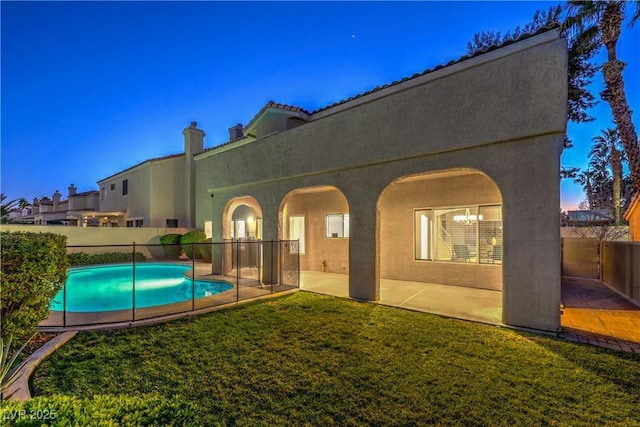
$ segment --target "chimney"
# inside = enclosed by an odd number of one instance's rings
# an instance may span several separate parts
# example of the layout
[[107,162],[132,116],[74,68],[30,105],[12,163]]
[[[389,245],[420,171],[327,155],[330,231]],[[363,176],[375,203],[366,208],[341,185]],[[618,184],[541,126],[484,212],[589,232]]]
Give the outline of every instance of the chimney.
[[197,122],[192,121],[189,127],[185,128],[183,131],[185,147],[185,152],[188,157],[192,156],[201,152],[204,150],[204,140],[205,132],[197,128]]
[[72,182],[68,188],[68,197],[75,195],[77,192],[77,188],[75,187],[73,183]]
[[243,137],[244,136],[243,131],[243,125],[241,124],[236,124],[236,125],[229,128],[229,141],[234,141]]
[[195,228],[195,189],[196,185],[195,168],[195,162],[194,155],[204,151],[204,140],[205,132],[197,128],[197,122],[192,121],[189,127],[183,130],[185,149],[185,182],[186,188],[184,189],[185,197],[185,215],[187,220],[185,226],[188,228]]
[[58,209],[61,197],[61,194],[57,189],[53,195],[53,211],[57,213]]

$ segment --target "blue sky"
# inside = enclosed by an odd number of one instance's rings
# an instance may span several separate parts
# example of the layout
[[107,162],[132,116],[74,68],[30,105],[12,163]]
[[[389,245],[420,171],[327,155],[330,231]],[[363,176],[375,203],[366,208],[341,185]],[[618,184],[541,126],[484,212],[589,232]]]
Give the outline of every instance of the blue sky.
[[[1,2],[1,191],[10,198],[50,196],[58,188],[64,195],[71,182],[81,191],[97,189],[96,181],[148,159],[183,151],[182,129],[194,120],[207,134],[205,146],[215,146],[228,140],[227,128],[237,123],[246,124],[268,100],[299,106],[311,111],[464,55],[467,41],[482,30],[506,31],[528,22],[536,9],[546,9],[552,2],[100,2]],[[598,121],[581,125],[569,124],[569,134],[576,146],[563,154],[563,165],[585,167],[591,138],[612,124],[609,106],[602,102],[592,112]],[[640,106],[640,60],[632,50],[637,48],[640,33],[639,26],[631,30],[625,27],[618,56],[629,64],[625,71],[626,89],[632,109]],[[561,183],[563,208],[573,208],[583,197],[579,188],[568,181]],[[595,95],[602,89],[602,81],[599,73],[593,85]]]

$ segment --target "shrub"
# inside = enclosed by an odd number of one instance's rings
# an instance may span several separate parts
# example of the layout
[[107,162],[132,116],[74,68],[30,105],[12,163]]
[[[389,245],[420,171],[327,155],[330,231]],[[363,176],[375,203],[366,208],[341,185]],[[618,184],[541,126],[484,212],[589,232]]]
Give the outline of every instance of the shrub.
[[180,245],[182,235],[178,234],[168,234],[161,237],[160,241],[163,246],[164,251],[167,259],[179,259],[182,249]]
[[203,261],[207,263],[211,263],[212,261],[212,247],[211,249],[212,238],[207,238],[206,240],[200,244],[199,244],[197,248]]
[[[73,253],[68,255],[69,263],[70,266],[103,264],[127,263],[132,261],[131,253],[119,253],[119,252],[95,254],[89,254],[82,252],[78,253]],[[147,257],[143,254],[139,252],[135,252],[135,261],[146,261]]]
[[201,421],[196,418],[198,411],[196,406],[175,396],[168,398],[154,394],[146,394],[138,396],[128,396],[96,395],[91,398],[83,398],[74,396],[58,395],[34,398],[25,402],[11,401],[4,402],[1,409],[3,422],[2,426],[38,426],[42,425],[57,426],[107,425],[120,426],[193,426],[202,425]]
[[200,259],[201,257],[198,250],[194,252],[192,243],[202,243],[206,238],[206,234],[201,231],[191,231],[181,236],[180,242],[185,253],[189,259]]
[[0,235],[2,250],[0,254],[1,277],[0,282],[0,306],[1,324],[0,337],[14,336],[20,339],[25,339],[34,334],[39,323],[49,315],[49,308],[51,301],[66,282],[68,263],[66,251],[66,236],[50,233],[10,232],[2,231]]

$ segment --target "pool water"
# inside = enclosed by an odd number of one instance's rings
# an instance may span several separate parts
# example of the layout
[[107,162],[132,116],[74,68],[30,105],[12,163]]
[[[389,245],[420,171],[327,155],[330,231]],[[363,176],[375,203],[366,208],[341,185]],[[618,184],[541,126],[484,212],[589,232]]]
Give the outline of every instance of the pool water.
[[[71,312],[96,312],[133,309],[133,269],[131,264],[73,268],[69,270],[66,285],[66,311]],[[172,264],[150,263],[146,264],[137,264],[135,270],[135,308],[151,307],[191,300],[195,289],[195,299],[220,293],[232,289],[233,285],[223,282],[196,280],[193,285],[191,279],[184,276],[192,267]],[[63,290],[61,290],[52,301],[50,310],[63,311]]]

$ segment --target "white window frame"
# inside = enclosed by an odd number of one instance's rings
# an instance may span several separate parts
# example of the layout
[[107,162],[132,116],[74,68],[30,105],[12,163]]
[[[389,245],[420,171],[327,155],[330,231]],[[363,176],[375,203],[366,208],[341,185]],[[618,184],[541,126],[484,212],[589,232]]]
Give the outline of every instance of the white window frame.
[[[298,252],[301,256],[305,254],[305,230],[306,226],[305,215],[289,215],[289,240],[298,240]],[[290,248],[291,253],[296,252],[291,249]],[[294,222],[297,222],[297,226],[294,225]]]
[[[482,218],[481,208],[498,207],[502,210],[503,205],[498,203],[488,203],[486,204],[475,204],[456,206],[435,206],[419,208],[414,208],[412,220],[413,226],[413,260],[419,262],[456,262],[476,264],[501,264],[504,255],[502,247],[503,237],[501,234],[498,242],[500,249],[499,259],[488,260],[483,258],[480,238],[480,223],[486,220]],[[475,210],[475,214],[471,213],[471,218],[475,221],[473,225],[475,233],[475,245],[473,261],[464,261],[452,259],[451,260],[439,258],[435,252],[436,239],[438,239],[439,234],[439,230],[436,230],[437,224],[436,212],[446,210],[459,210],[464,209]],[[426,242],[422,242],[424,232],[418,226],[416,217],[418,213],[423,212],[431,212],[431,222]],[[426,243],[427,258],[419,258],[417,252],[418,238],[422,247]],[[503,223],[502,212],[500,215],[500,223]],[[502,224],[498,227],[502,230]],[[419,237],[418,233],[421,233]]]
[[[349,213],[327,213],[325,220],[325,238],[332,239],[341,238],[349,238]],[[330,217],[337,217],[341,217],[340,225],[341,223],[340,229],[338,233],[333,233],[330,229]],[[337,236],[332,235],[337,234]]]

